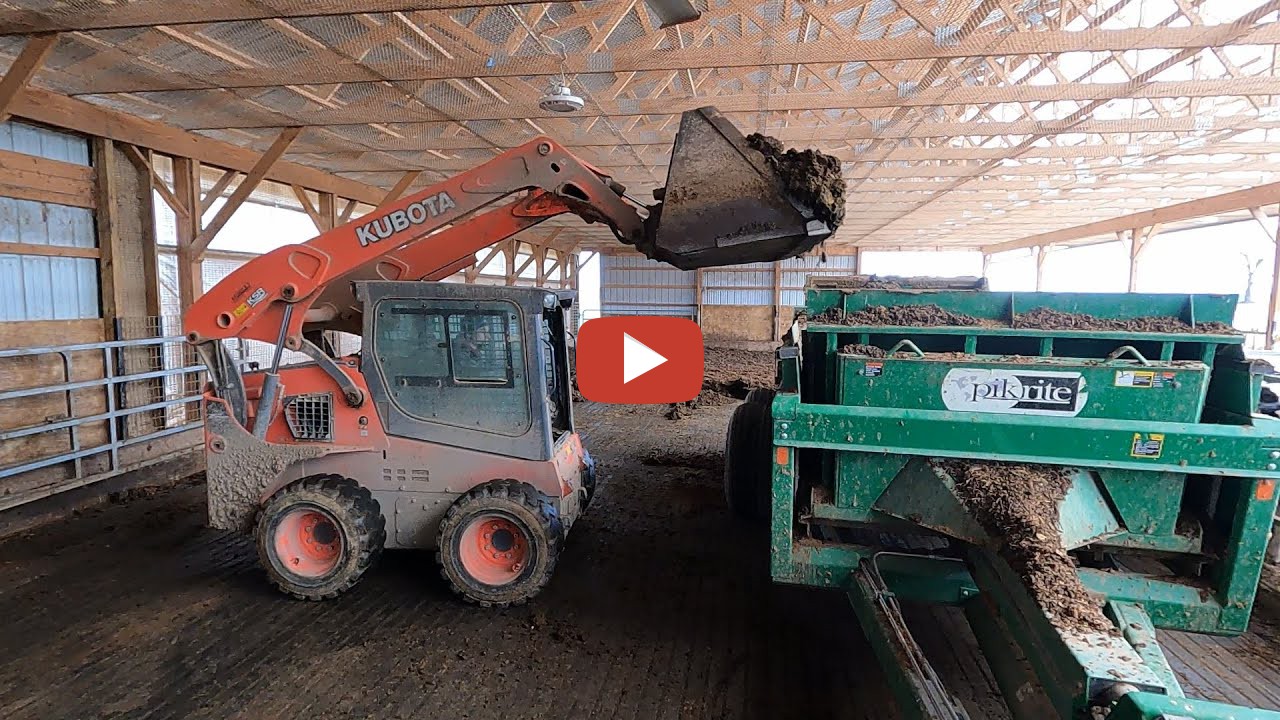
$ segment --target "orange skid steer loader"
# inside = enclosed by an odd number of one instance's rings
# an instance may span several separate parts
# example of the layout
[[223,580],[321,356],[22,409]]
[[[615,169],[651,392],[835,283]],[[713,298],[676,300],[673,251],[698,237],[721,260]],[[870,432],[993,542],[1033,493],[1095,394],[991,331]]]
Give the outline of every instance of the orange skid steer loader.
[[[547,137],[536,139],[302,244],[280,247],[240,267],[197,301],[185,315],[184,332],[208,368],[205,433],[210,524],[253,533],[267,574],[282,591],[303,599],[328,599],[354,586],[385,548],[435,548],[442,574],[459,595],[486,606],[518,605],[537,593],[550,579],[566,534],[593,496],[594,467],[575,430],[566,346],[568,297],[543,289],[432,283],[474,262],[475,252],[558,214],[571,213],[611,228],[618,240],[649,256],[685,268],[775,260],[800,254],[830,235],[839,218],[803,190],[804,178],[755,148],[711,108],[684,113],[661,202],[645,206],[627,196],[624,188]],[[237,339],[263,341],[275,347],[269,368],[248,371],[234,360],[226,344]],[[360,334],[361,352],[334,358],[313,340],[325,329]],[[305,354],[310,362],[280,366],[285,349]],[[514,201],[478,215],[477,211],[523,191]]]

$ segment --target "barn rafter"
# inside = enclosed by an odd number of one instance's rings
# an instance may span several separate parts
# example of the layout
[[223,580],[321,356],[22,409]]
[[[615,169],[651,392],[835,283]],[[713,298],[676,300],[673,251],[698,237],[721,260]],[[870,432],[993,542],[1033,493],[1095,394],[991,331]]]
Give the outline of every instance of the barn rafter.
[[[715,104],[745,131],[765,131],[791,145],[819,147],[843,160],[853,213],[827,247],[994,246],[1037,232],[1065,228],[1280,180],[1273,168],[1280,153],[1280,78],[1276,74],[1280,0],[1217,3],[1200,0],[843,0],[712,0],[694,24],[663,28],[643,2],[321,1],[303,5],[275,0],[205,3],[140,0],[122,5],[0,0],[0,63],[16,62],[30,33],[61,33],[30,81],[34,92],[51,91],[265,154],[284,128],[302,127],[282,159],[364,185],[389,189],[413,174],[408,191],[474,165],[539,134],[551,134],[643,196],[661,185],[681,110]],[[549,80],[563,72],[587,102],[582,112],[562,116],[536,107]],[[539,229],[601,247],[613,241],[601,229],[564,222]]]

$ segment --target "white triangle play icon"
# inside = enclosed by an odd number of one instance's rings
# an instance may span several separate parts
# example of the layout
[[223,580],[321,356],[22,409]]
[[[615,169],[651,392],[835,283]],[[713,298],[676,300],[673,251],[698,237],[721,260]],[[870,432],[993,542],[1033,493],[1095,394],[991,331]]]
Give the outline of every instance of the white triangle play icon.
[[667,362],[666,358],[626,333],[623,333],[623,383],[625,384]]

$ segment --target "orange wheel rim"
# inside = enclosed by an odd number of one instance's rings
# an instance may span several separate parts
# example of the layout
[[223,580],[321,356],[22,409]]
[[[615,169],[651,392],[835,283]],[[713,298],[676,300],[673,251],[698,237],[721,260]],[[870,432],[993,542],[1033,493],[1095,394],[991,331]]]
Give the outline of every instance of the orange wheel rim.
[[276,526],[273,541],[275,553],[285,568],[293,574],[309,578],[317,578],[325,576],[337,566],[343,550],[344,540],[341,530],[332,516],[320,510],[305,508],[288,511]]
[[495,586],[508,584],[516,580],[526,568],[530,552],[530,540],[526,532],[516,523],[500,515],[482,515],[472,520],[463,531],[459,541],[459,559],[465,571],[472,577],[482,583]]

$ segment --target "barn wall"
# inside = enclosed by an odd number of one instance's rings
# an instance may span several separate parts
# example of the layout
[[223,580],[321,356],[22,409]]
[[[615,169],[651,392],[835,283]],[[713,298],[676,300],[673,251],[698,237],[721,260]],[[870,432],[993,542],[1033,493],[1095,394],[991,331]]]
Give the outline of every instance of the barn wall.
[[[156,311],[154,221],[150,211],[150,175],[132,164],[121,148],[105,141],[12,121],[0,123],[0,355],[0,392],[16,393],[54,386],[54,391],[0,399],[0,432],[11,436],[0,440],[0,510],[16,507],[111,477],[124,475],[198,446],[200,431],[149,436],[170,427],[165,414],[146,411],[123,419],[89,419],[109,412],[113,408],[150,404],[164,396],[163,383],[157,379],[131,382],[112,389],[97,383],[107,377],[155,370],[157,346],[114,350],[109,363],[100,344],[116,339],[121,327],[149,327]],[[136,437],[138,442],[111,448],[113,426],[117,442]],[[67,382],[92,384],[71,390],[55,387]],[[57,351],[59,347],[95,344],[99,347]],[[75,453],[81,457],[58,461]]]

